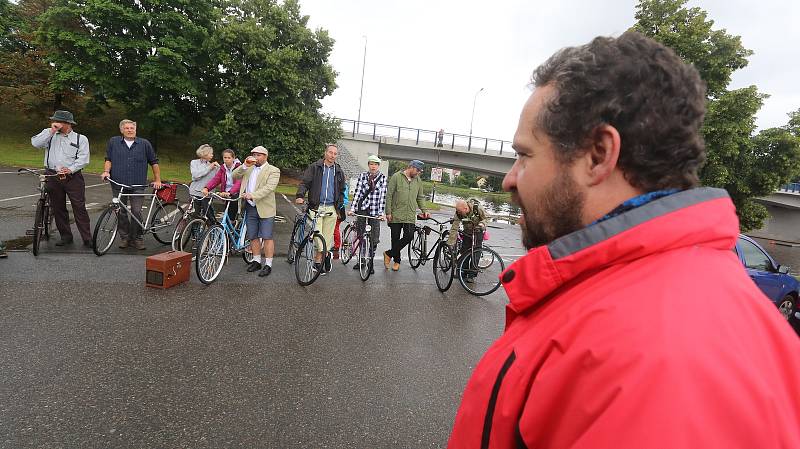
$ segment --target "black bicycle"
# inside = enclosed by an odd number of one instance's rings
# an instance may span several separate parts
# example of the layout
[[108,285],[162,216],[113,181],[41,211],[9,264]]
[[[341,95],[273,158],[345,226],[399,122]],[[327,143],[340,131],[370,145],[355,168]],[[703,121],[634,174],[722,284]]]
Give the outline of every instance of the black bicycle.
[[38,191],[40,195],[37,201],[33,229],[26,231],[26,235],[31,235],[33,240],[32,250],[33,256],[38,256],[40,248],[40,244],[42,240],[49,240],[50,233],[54,224],[54,216],[51,212],[50,200],[49,193],[46,186],[47,178],[58,176],[64,176],[57,174],[45,174],[43,170],[36,170],[25,168],[19,168],[17,174],[28,173],[38,177],[39,181]]
[[459,232],[457,242],[453,247],[445,243],[439,244],[434,257],[433,269],[438,289],[443,292],[449,289],[457,272],[459,281],[464,289],[475,296],[484,296],[496,291],[500,285],[500,275],[504,270],[505,266],[502,257],[493,249],[483,244],[484,240],[489,239],[485,233],[478,233],[473,236],[470,248],[463,249],[463,233]]
[[[424,264],[429,260],[434,259],[434,255],[436,251],[447,239],[449,235],[449,229],[445,229],[451,224],[453,220],[439,221],[432,217],[424,218],[418,214],[417,220],[430,220],[437,224],[438,230],[426,224],[422,226],[415,225],[414,236],[411,243],[408,247],[408,258],[410,266],[415,269]],[[433,246],[428,250],[428,246],[427,237],[432,233],[436,234],[437,238]]]

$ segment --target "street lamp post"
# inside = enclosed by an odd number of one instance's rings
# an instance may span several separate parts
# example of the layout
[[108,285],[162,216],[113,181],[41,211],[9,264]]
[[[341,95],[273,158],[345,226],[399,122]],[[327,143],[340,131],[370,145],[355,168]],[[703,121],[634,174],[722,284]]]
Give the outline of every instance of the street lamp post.
[[470,126],[469,136],[468,151],[471,149],[471,142],[473,129],[474,117],[476,102],[478,94],[485,90],[482,86],[476,93],[474,97],[472,112]]
[[357,126],[360,131],[360,121],[363,92],[364,79],[365,69],[366,56],[367,46],[367,36],[363,35],[364,40],[365,40],[363,56],[362,69],[361,86],[359,100],[359,104],[357,122]]

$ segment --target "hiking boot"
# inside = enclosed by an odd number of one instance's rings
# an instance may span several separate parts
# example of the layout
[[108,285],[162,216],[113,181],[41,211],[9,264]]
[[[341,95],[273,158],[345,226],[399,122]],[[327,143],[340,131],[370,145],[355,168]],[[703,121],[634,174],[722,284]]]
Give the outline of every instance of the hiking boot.
[[118,247],[121,249],[125,249],[129,247],[130,243],[129,240],[125,239],[122,239],[121,242]]
[[392,266],[392,270],[395,271],[399,271],[400,267],[400,263],[398,262],[394,262]]
[[388,269],[390,268],[391,260],[391,255],[390,257],[386,251],[383,254],[385,269],[389,270]]
[[142,250],[146,249],[146,248],[142,240],[136,239],[138,240],[133,240],[132,243],[133,247],[138,250]]

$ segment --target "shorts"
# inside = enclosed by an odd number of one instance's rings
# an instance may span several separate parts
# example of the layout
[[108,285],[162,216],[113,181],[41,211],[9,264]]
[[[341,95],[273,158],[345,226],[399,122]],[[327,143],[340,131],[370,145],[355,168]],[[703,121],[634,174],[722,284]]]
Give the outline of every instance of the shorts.
[[246,235],[247,239],[252,240],[259,238],[267,240],[272,240],[274,221],[274,217],[264,218],[260,218],[256,208],[245,201],[246,223],[247,228]]

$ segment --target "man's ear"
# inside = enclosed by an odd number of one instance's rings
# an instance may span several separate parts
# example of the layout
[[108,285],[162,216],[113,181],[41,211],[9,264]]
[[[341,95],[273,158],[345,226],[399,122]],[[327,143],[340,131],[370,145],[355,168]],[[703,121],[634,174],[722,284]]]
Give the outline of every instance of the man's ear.
[[619,133],[612,125],[604,124],[594,129],[589,137],[589,142],[584,157],[584,175],[589,186],[598,185],[608,179],[617,167],[619,157],[621,141]]

